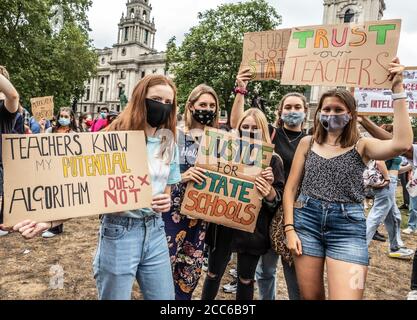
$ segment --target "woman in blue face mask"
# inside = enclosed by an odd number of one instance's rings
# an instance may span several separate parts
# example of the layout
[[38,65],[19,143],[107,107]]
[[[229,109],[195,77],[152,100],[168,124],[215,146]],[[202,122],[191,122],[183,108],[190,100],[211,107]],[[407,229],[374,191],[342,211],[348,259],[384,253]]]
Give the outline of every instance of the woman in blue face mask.
[[59,112],[56,117],[57,120],[55,125],[49,128],[44,132],[46,133],[71,133],[76,132],[78,131],[75,118],[75,115],[72,109],[68,107],[64,107],[60,108]]
[[[73,133],[78,131],[75,120],[75,116],[73,110],[68,107],[61,107],[56,117],[57,121],[55,125],[47,129],[44,133]],[[63,223],[62,223],[42,233],[42,238],[52,238],[62,233],[63,233]]]
[[[372,138],[360,138],[357,122],[357,108],[355,99],[347,90],[337,89],[329,91],[321,97],[315,116],[314,137],[304,137],[298,146],[291,171],[285,187],[283,203],[285,222],[284,228],[289,248],[293,253],[302,299],[316,300],[325,298],[324,281],[324,268],[326,263],[329,292],[328,299],[357,300],[363,298],[369,258],[366,237],[366,220],[362,203],[365,198],[365,191],[363,179],[363,173],[369,160],[388,160],[401,154],[411,147],[413,135],[406,102],[406,96],[403,86],[403,68],[396,57],[390,65],[389,71],[392,82],[394,117],[394,130],[392,139],[384,141]],[[296,198],[298,190],[301,194]]]

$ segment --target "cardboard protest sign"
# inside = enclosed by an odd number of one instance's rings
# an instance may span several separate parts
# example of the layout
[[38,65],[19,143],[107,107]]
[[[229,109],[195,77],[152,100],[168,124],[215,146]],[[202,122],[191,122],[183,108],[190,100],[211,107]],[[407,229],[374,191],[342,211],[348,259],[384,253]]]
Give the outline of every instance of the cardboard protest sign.
[[[361,115],[375,115],[380,116],[393,115],[394,111],[393,109],[392,90],[362,88],[357,88],[355,91],[355,99],[357,100],[358,108],[358,113]],[[404,88],[408,96],[407,100],[409,108],[409,112],[410,116],[417,116],[417,67],[407,67],[404,73]]]
[[100,214],[118,212],[151,206],[152,188],[148,170],[145,137],[142,131],[103,133],[19,135],[3,135],[2,149],[4,172],[4,222],[8,227],[27,219],[39,222],[51,221]]
[[206,128],[201,141],[195,166],[207,169],[205,181],[201,185],[190,182],[186,189],[181,209],[181,213],[203,220],[250,232],[254,232],[258,215],[262,205],[262,199],[256,188],[254,182],[256,178],[270,163],[274,146],[258,140],[241,139],[230,133],[212,128]]
[[30,99],[32,113],[36,121],[38,121],[42,119],[43,118],[49,120],[53,119],[54,107],[53,96],[50,96],[46,97],[34,98]]
[[401,25],[401,20],[384,20],[386,21],[367,22],[360,24],[346,24],[300,27],[293,29],[286,57],[281,83],[289,85],[315,85],[361,87],[372,88],[391,88],[391,83],[388,78],[389,63],[396,56],[398,47]]
[[291,29],[282,29],[262,32],[244,33],[243,54],[241,68],[249,67],[253,76],[253,80],[277,80],[281,79],[285,58],[291,34]]

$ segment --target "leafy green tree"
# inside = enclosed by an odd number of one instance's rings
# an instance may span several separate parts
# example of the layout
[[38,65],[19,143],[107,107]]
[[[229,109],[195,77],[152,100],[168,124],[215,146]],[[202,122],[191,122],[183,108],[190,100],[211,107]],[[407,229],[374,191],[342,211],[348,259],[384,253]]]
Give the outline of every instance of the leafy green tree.
[[[87,12],[92,3],[91,0],[1,0],[0,6],[0,64],[5,65],[9,71],[13,83],[19,91],[24,106],[29,106],[32,97],[53,95],[56,109],[63,106],[69,106],[73,98],[78,98],[82,93],[83,84],[95,71],[97,58],[88,35],[89,28],[87,16]],[[51,23],[54,14],[60,15],[62,24],[58,30],[53,30],[54,24]],[[60,6],[58,13],[51,10],[55,4]]]
[[[243,39],[244,33],[277,29],[281,21],[281,17],[272,6],[263,0],[254,0],[243,3],[226,4],[199,14],[199,24],[191,28],[181,45],[177,46],[175,37],[170,40],[167,45],[167,69],[175,77],[175,81],[178,87],[178,97],[182,109],[189,94],[194,87],[201,83],[205,83],[213,87],[218,94],[223,109],[230,113],[234,98],[233,89],[235,85],[235,79],[241,62],[243,46]],[[282,86],[276,81],[252,81],[247,88],[250,92],[247,102],[248,107],[251,101],[257,94],[266,100],[267,117],[271,121],[274,117],[274,110],[281,97],[289,91],[304,91],[303,87]]]

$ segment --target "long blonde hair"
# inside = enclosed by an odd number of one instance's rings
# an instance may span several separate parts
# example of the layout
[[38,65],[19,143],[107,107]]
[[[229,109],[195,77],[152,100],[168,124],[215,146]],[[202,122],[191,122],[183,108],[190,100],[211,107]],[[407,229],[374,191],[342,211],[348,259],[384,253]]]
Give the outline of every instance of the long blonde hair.
[[253,117],[256,123],[257,127],[261,130],[262,134],[262,140],[267,143],[271,144],[271,140],[268,127],[268,122],[263,112],[257,108],[250,108],[244,112],[242,116],[239,120],[236,128],[240,131],[240,128],[244,120],[248,117]]
[[213,88],[205,84],[200,84],[192,90],[187,100],[185,108],[184,116],[185,128],[190,131],[193,117],[190,109],[199,99],[203,94],[208,94],[212,95],[216,102],[216,116],[211,125],[211,127],[218,128],[218,123],[220,111],[219,102],[218,96]]

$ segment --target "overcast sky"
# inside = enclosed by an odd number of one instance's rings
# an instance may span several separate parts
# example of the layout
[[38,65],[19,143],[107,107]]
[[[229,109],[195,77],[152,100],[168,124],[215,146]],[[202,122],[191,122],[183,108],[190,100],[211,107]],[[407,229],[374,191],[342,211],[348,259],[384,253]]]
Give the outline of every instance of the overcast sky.
[[[154,17],[157,30],[155,44],[157,50],[164,51],[166,43],[172,36],[176,36],[179,44],[190,28],[198,23],[197,13],[212,8],[224,3],[238,3],[238,0],[149,0],[153,7],[152,16]],[[89,15],[90,26],[92,30],[91,36],[97,48],[111,47],[117,40],[118,23],[123,12],[126,12],[126,0],[94,0]],[[417,66],[417,10],[415,6],[415,0],[385,0],[387,8],[384,13],[384,19],[400,18],[403,20],[399,51],[399,56],[404,64],[408,66]],[[289,27],[321,24],[323,15],[323,0],[267,0],[270,4],[276,8],[283,18],[283,27]]]

